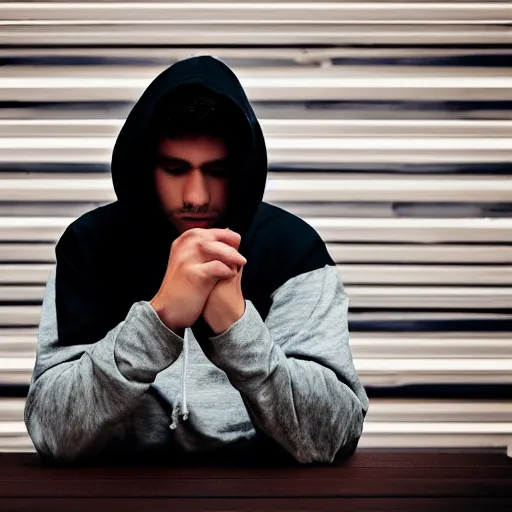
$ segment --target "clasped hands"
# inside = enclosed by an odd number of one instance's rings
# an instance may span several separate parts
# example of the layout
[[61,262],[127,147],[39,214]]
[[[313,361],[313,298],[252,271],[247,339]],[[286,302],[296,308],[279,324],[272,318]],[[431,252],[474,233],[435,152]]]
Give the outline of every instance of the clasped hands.
[[207,229],[195,228],[185,232],[172,243],[166,272],[159,291],[150,302],[164,324],[182,337],[186,328],[192,326],[201,315],[216,335],[224,332],[243,316],[245,309],[245,302],[241,287],[241,280],[243,268],[247,261],[238,251],[241,239],[239,234],[228,229]]

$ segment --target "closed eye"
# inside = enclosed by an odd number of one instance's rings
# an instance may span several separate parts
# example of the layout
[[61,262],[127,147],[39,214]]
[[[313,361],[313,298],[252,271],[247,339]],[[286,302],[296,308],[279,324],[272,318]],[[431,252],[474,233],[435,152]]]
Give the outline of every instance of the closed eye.
[[174,175],[181,175],[187,173],[189,169],[185,167],[163,167],[163,169],[166,173]]

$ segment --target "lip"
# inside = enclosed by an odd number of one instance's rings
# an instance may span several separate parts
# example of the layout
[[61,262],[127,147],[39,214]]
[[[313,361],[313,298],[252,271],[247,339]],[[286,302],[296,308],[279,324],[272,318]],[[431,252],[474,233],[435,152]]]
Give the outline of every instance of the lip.
[[214,220],[215,217],[198,217],[184,216],[180,219],[187,221],[193,220],[194,221],[204,221],[208,220],[209,221]]
[[214,218],[207,218],[203,219],[197,218],[184,218],[180,219],[188,226],[201,227],[206,227],[212,224],[214,220]]

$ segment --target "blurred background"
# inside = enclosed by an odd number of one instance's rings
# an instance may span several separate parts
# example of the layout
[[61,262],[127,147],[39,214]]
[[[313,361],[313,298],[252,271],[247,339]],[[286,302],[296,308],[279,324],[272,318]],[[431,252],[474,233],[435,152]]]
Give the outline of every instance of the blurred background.
[[108,167],[115,138],[130,108],[150,81],[171,63],[192,55],[211,54],[225,61],[239,76],[262,124],[268,145],[270,169],[265,200],[299,215],[316,228],[326,242],[350,297],[351,345],[355,363],[371,400],[360,448],[505,448],[512,445],[512,46],[511,2],[453,1],[258,2],[250,1],[163,3],[36,1],[21,3],[2,0],[0,12],[0,451],[34,451],[23,422],[23,407],[34,363],[37,332],[44,287],[54,260],[54,245],[67,225],[83,213],[115,199]]

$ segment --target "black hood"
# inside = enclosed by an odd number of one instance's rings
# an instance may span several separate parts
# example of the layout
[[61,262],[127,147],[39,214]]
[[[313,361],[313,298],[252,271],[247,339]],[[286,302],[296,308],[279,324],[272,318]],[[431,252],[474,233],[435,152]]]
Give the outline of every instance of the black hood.
[[237,77],[229,67],[219,60],[210,56],[198,56],[179,61],[168,68],[152,81],[133,108],[119,134],[114,148],[111,167],[114,189],[119,201],[124,207],[149,223],[159,222],[160,228],[163,223],[167,225],[169,237],[175,238],[178,234],[157,209],[155,198],[148,186],[152,188],[152,182],[148,179],[152,171],[149,165],[148,151],[151,134],[151,123],[156,110],[163,99],[188,86],[201,87],[225,97],[240,110],[248,140],[244,142],[245,153],[237,168],[230,185],[229,201],[225,225],[243,236],[249,228],[264,194],[267,174],[267,156],[265,143],[261,128],[247,97]]
[[[151,160],[148,156],[152,120],[163,98],[184,87],[206,88],[229,99],[240,111],[239,119],[246,124],[243,134],[243,162],[238,165],[230,182],[230,189],[227,213],[224,222],[226,226],[243,235],[239,250],[243,255],[251,244],[251,234],[257,222],[256,213],[261,208],[267,173],[267,160],[265,144],[260,126],[238,79],[226,65],[213,57],[201,56],[177,62],[162,73],[152,82],[132,109],[116,141],[112,161],[112,178],[118,200],[86,213],[69,225],[56,245],[56,303],[59,333],[58,345],[88,344],[103,338],[108,331],[124,320],[129,309],[135,302],[143,300],[149,301],[158,291],[166,271],[171,243],[179,234],[161,210],[154,191]],[[208,331],[204,322],[198,321],[194,328],[195,337],[206,336]],[[250,269],[244,274],[242,286],[250,273]]]
[[[266,149],[261,129],[247,98],[237,78],[226,65],[214,58],[203,56],[180,61],[159,75],[150,85],[130,113],[119,135],[113,152],[112,169],[113,181],[118,200],[85,213],[68,226],[56,245],[56,312],[58,327],[57,345],[89,345],[104,339],[107,333],[124,321],[133,303],[151,300],[159,290],[168,267],[170,249],[177,232],[160,208],[156,195],[151,200],[152,166],[147,151],[150,147],[152,127],[155,112],[168,112],[159,108],[163,97],[177,93],[173,100],[180,101],[179,89],[185,86],[190,93],[206,88],[233,102],[227,110],[238,115],[235,124],[245,123],[245,130],[236,133],[241,144],[232,152],[243,155],[243,163],[237,166],[230,181],[230,191],[226,219],[227,226],[242,235],[239,252],[247,258],[241,284],[244,297],[255,305],[261,317],[265,319],[273,299],[272,294],[284,283],[295,276],[329,265],[334,265],[321,238],[311,226],[292,214],[262,201],[267,173]],[[212,334],[201,316],[191,328],[200,344]]]

